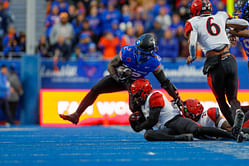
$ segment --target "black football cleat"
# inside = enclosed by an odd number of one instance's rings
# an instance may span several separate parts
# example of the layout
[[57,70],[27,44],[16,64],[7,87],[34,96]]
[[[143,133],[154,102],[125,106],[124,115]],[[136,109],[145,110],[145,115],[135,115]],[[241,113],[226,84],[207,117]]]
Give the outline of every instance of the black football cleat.
[[241,138],[242,136],[240,133],[242,128],[242,124],[243,126],[245,116],[242,110],[238,109],[237,108],[235,117],[234,122],[234,124],[232,130],[232,134],[235,138],[237,142],[241,142],[244,140]]
[[74,114],[67,115],[61,114],[58,115],[64,120],[67,120],[71,122],[76,125],[77,125],[79,120],[78,116],[77,116]]
[[238,136],[237,138],[237,142],[249,141],[249,134],[248,133],[244,133],[241,131]]

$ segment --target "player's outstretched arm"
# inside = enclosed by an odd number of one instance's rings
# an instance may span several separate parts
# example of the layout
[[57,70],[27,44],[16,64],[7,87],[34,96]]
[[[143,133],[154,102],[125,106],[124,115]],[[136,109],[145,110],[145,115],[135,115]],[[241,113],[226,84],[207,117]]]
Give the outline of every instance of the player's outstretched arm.
[[227,19],[226,26],[226,28],[233,28],[235,30],[242,30],[246,29],[249,25],[248,21],[247,21],[243,19]]
[[160,83],[162,88],[164,88],[173,99],[175,99],[179,98],[178,94],[177,89],[170,81],[165,75],[161,67],[159,68],[153,72],[154,75]]
[[238,31],[234,30],[230,30],[229,33],[238,37],[249,37],[249,29],[245,29],[245,30]]

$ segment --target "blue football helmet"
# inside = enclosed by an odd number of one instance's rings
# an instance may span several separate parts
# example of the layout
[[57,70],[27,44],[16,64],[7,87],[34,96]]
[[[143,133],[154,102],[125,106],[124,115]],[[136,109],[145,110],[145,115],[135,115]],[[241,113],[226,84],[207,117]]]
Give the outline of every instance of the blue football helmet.
[[137,61],[138,63],[142,63],[146,61],[147,61],[148,57],[152,55],[153,55],[153,53],[157,51],[158,48],[157,44],[157,40],[155,36],[150,33],[145,33],[136,40],[135,44],[137,49],[136,50],[136,55]]
[[235,10],[233,14],[235,16],[239,16],[239,17],[248,21],[249,21],[249,0],[238,0],[235,4],[234,8]]
[[240,18],[244,19],[248,21],[249,21],[249,0],[247,0],[243,6],[242,7]]

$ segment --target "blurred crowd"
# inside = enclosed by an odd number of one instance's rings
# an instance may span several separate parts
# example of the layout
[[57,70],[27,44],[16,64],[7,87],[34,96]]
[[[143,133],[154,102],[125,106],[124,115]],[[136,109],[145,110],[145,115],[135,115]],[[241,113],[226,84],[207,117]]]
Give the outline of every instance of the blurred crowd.
[[[65,60],[74,60],[80,58],[89,60],[101,59],[108,60],[117,55],[121,47],[125,45],[134,44],[137,37],[144,33],[150,32],[155,34],[158,39],[159,54],[163,59],[168,58],[173,61],[180,57],[187,57],[188,53],[187,42],[184,36],[184,25],[187,19],[191,18],[189,7],[192,0],[101,0],[46,0],[47,4],[45,24],[46,28],[46,34],[39,39],[36,49],[36,53],[42,57]],[[26,38],[23,32],[17,32],[11,23],[12,19],[8,7],[9,0],[0,0],[0,17],[2,17],[0,25],[0,33],[2,45],[1,44],[0,49],[6,57],[11,52],[21,52],[25,51],[25,44]],[[226,0],[211,0],[215,14],[218,10],[226,10]],[[238,45],[231,48],[231,52],[237,56],[243,56],[243,50],[238,42]],[[199,48],[198,57],[204,56]]]
[[150,1],[142,0],[77,0],[71,1],[59,0],[50,0],[48,2],[46,24],[47,29],[46,36],[42,36],[37,51],[44,57],[59,57],[65,60],[81,58],[88,59],[103,59],[108,60],[117,55],[121,47],[125,45],[134,44],[137,37],[144,33],[149,32],[153,33],[158,37],[159,52],[160,56],[172,58],[187,56],[186,43],[184,36],[184,23],[189,17],[189,0],[180,0],[176,1],[170,0],[152,0]]
[[10,0],[0,0],[0,52],[6,57],[8,57],[11,53],[13,57],[14,55],[15,57],[16,53],[24,52],[25,50],[25,34],[22,32],[18,33],[13,25],[14,20],[14,16],[10,10],[9,8],[10,4]]

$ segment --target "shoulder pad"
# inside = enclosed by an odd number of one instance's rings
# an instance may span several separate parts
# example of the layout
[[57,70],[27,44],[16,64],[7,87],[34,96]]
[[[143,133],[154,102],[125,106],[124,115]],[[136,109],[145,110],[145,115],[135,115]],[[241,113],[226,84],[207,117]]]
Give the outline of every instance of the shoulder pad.
[[164,107],[165,104],[162,94],[158,92],[156,92],[152,94],[149,99],[149,103],[150,107]]
[[184,30],[186,38],[188,36],[189,34],[193,29],[191,24],[190,21],[187,21],[185,24]]
[[216,122],[216,121],[218,118],[220,114],[219,113],[219,109],[215,107],[212,107],[207,110],[207,114],[210,118],[212,121]]

